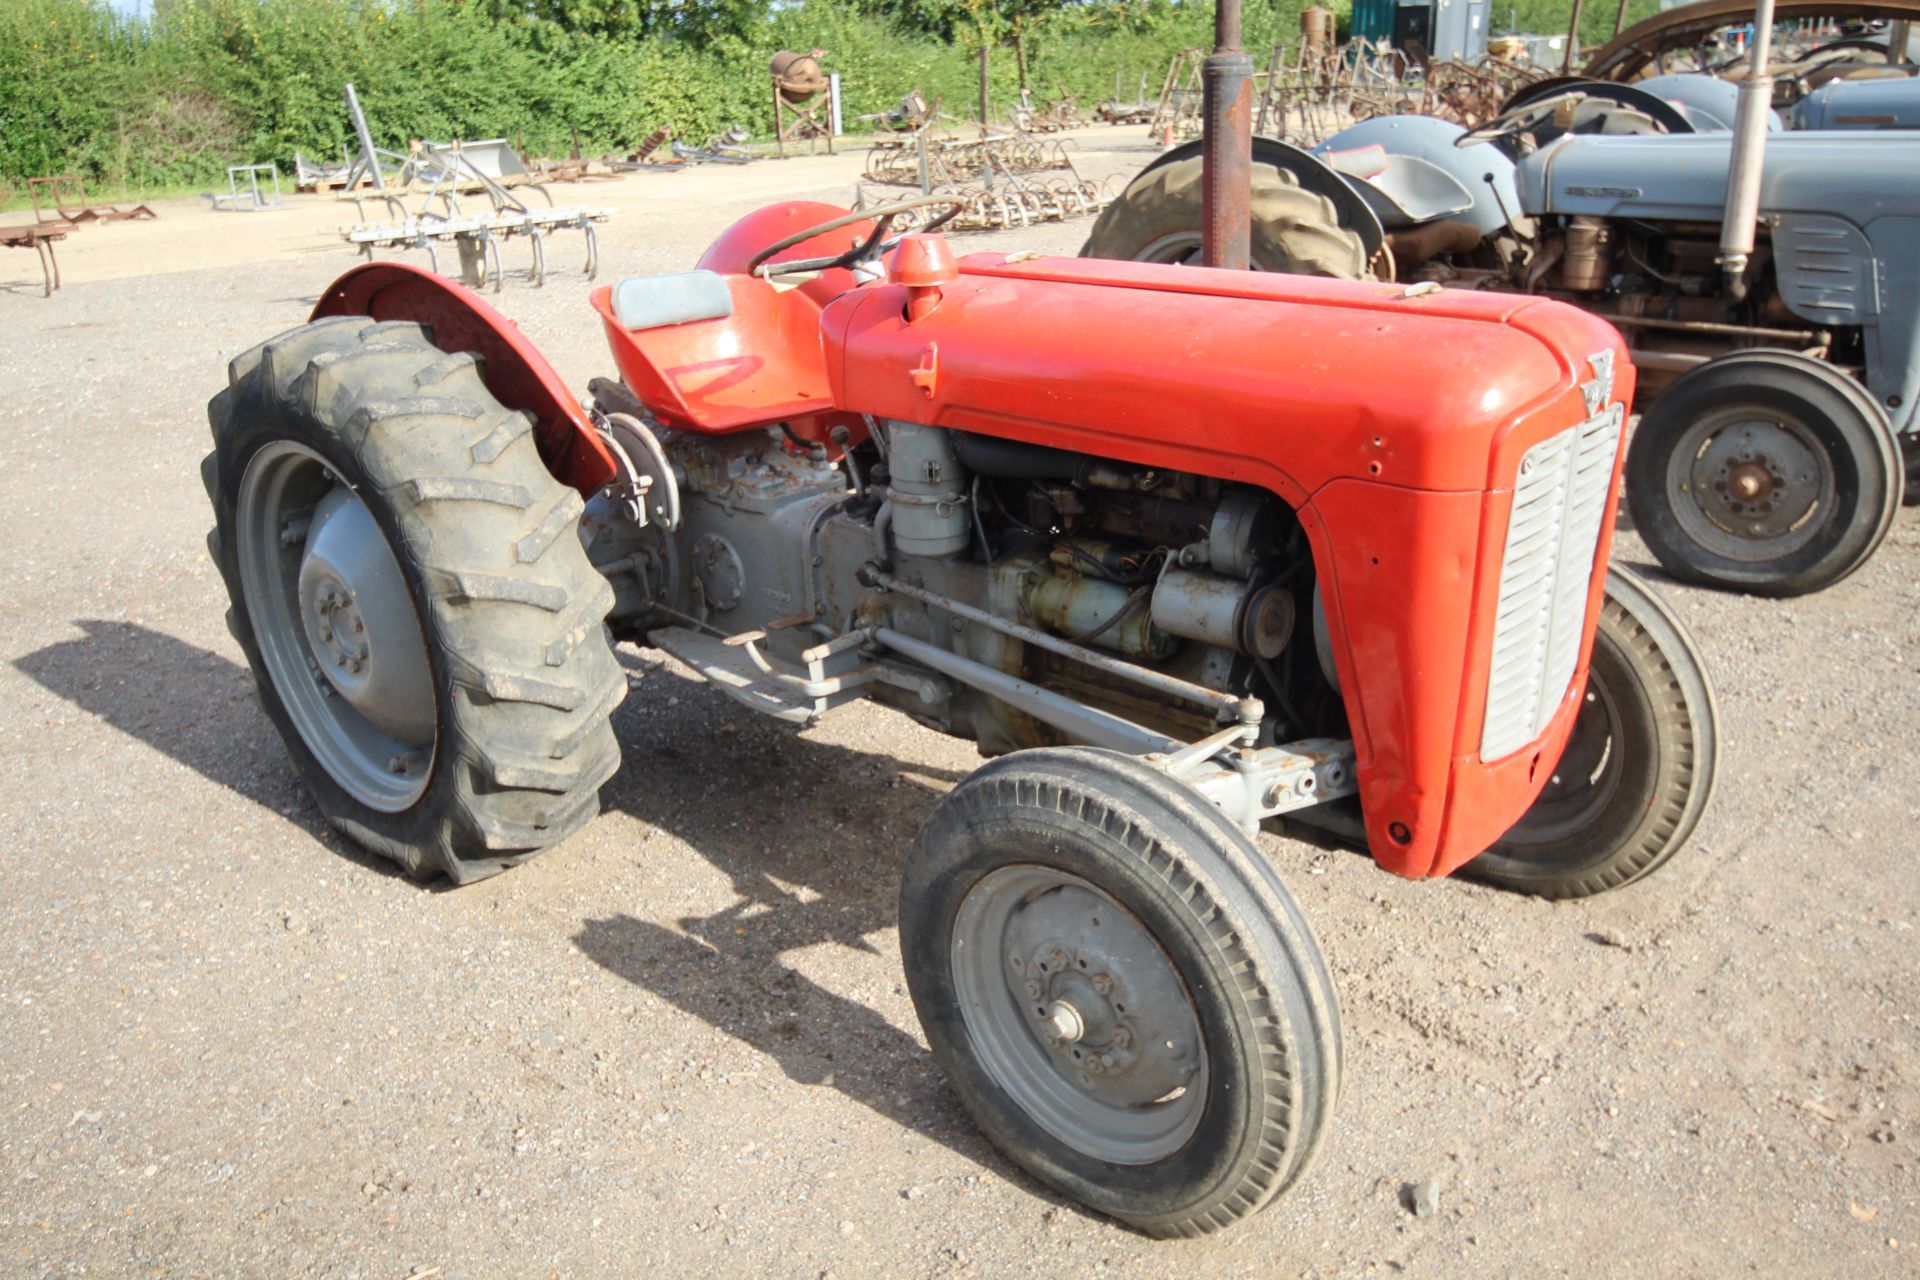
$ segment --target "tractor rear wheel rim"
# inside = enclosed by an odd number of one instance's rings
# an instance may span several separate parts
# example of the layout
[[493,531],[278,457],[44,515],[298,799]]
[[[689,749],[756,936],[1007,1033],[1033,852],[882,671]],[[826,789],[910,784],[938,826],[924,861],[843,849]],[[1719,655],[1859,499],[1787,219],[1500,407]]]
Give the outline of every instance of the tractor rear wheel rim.
[[1013,864],[993,870],[969,889],[954,918],[951,951],[956,996],[979,1063],[1011,1100],[1053,1137],[1083,1154],[1115,1164],[1140,1165],[1162,1160],[1186,1145],[1198,1127],[1205,1102],[1209,1061],[1196,1010],[1177,969],[1144,923],[1092,883],[1051,867]]
[[1737,408],[1705,417],[1687,430],[1667,462],[1675,518],[1690,538],[1713,553],[1730,560],[1749,563],[1768,562],[1801,549],[1816,538],[1837,506],[1837,484],[1827,451],[1807,425],[1787,416],[1757,417],[1752,410]]
[[262,447],[250,461],[240,486],[236,523],[242,596],[267,674],[302,740],[331,779],[360,803],[381,812],[403,812],[419,799],[431,776],[437,738],[433,683],[421,624],[397,559],[369,508],[318,453],[284,439]]

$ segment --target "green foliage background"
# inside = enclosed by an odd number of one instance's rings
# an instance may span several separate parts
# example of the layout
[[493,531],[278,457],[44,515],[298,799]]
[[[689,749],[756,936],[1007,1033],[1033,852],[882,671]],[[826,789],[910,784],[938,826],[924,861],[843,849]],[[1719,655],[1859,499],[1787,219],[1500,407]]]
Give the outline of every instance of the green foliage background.
[[[19,188],[29,176],[74,171],[109,191],[155,191],[221,182],[226,164],[275,161],[289,173],[296,148],[312,158],[339,158],[350,131],[340,86],[355,82],[378,144],[397,150],[410,138],[507,136],[534,153],[565,154],[576,127],[587,155],[629,147],[660,124],[694,140],[738,122],[764,138],[772,128],[765,67],[777,49],[823,47],[827,70],[841,72],[847,119],[886,110],[916,86],[955,116],[971,115],[977,96],[976,44],[983,29],[1002,42],[1018,29],[1036,99],[1072,91],[1086,107],[1115,92],[1132,98],[1144,77],[1152,95],[1175,51],[1211,44],[1212,4],[1163,0],[804,0],[776,5],[754,0],[701,4],[603,0],[156,0],[145,23],[114,15],[101,0],[0,0],[0,179]],[[1246,43],[1259,63],[1272,43],[1296,39],[1303,0],[1247,0]],[[1568,0],[1520,0],[1495,7],[1494,29],[1565,30]],[[1012,102],[1017,92],[1015,56],[1001,43],[990,60],[996,110]],[[1610,35],[1614,5],[1593,3],[1583,24],[1590,40]],[[1655,9],[1657,0],[1633,0],[1630,21]]]

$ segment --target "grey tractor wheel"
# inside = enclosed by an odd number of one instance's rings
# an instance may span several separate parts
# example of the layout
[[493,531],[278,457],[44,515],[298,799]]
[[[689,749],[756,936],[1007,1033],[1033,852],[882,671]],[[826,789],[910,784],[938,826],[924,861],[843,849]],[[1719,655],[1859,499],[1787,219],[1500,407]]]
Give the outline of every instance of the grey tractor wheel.
[[1030,1174],[1090,1207],[1156,1235],[1199,1235],[1248,1216],[1286,1191],[1305,1171],[1330,1122],[1340,1077],[1340,1021],[1333,984],[1316,940],[1287,889],[1247,838],[1199,794],[1133,758],[1081,747],[1011,753],[977,771],[944,798],[920,834],[903,879],[900,922],[905,969],[919,1019],[953,1089],[989,1139]]
[[1830,587],[1859,568],[1883,542],[1901,502],[1906,465],[1879,408],[1853,380],[1826,363],[1792,352],[1755,350],[1733,353],[1691,370],[1664,389],[1642,416],[1630,443],[1626,477],[1627,502],[1637,530],[1666,570],[1682,581],[1773,597],[1791,597]]
[[[1261,270],[1352,279],[1367,278],[1367,253],[1361,235],[1342,226],[1333,203],[1322,195],[1303,189],[1292,175],[1272,165],[1256,163],[1252,167],[1251,263]],[[1100,215],[1079,255],[1085,257],[1170,263],[1197,262],[1200,258],[1203,196],[1202,161],[1198,156],[1145,169]]]
[[581,497],[552,478],[537,453],[529,416],[503,408],[484,386],[473,355],[441,352],[419,325],[340,316],[290,331],[237,358],[208,411],[215,445],[202,470],[217,519],[208,544],[232,598],[228,624],[252,667],[261,702],[328,820],[359,843],[424,879],[442,873],[461,884],[499,871],[566,837],[598,813],[598,790],[620,763],[609,717],[626,687],[603,626],[614,595],[588,562],[578,537]]
[[1717,708],[1701,655],[1683,624],[1643,581],[1618,566],[1610,568],[1583,703],[1567,745],[1539,798],[1503,839],[1468,865],[1467,873],[1505,887],[1549,898],[1582,898],[1624,886],[1655,872],[1683,847],[1709,804],[1717,763]]

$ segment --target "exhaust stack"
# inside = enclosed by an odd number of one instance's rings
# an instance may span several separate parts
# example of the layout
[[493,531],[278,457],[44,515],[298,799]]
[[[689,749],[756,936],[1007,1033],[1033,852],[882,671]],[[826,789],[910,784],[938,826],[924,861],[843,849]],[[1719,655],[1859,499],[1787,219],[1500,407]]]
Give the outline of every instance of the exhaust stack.
[[1250,206],[1252,151],[1252,62],[1242,47],[1242,0],[1216,0],[1216,48],[1203,65],[1203,258],[1205,266],[1247,269],[1250,264]]
[[1755,244],[1761,178],[1773,82],[1769,70],[1775,0],[1758,0],[1755,9],[1748,72],[1740,84],[1718,261],[1725,274],[1728,294],[1737,301],[1747,294],[1746,270]]

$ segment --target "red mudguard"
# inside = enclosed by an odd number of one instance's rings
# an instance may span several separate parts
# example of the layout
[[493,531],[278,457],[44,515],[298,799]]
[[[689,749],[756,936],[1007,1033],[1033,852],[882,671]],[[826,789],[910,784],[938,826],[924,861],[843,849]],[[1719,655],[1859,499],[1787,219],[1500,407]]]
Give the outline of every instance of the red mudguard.
[[555,477],[589,497],[617,475],[613,458],[560,376],[514,324],[471,290],[433,273],[400,263],[380,261],[359,266],[334,281],[310,314],[312,321],[335,315],[365,315],[381,321],[415,321],[431,330],[436,345],[449,352],[473,352],[481,357],[480,373],[490,392],[506,407],[530,412],[536,420],[536,440],[542,457]]

